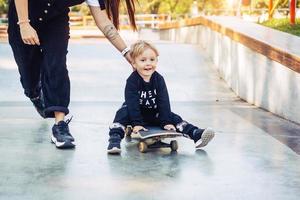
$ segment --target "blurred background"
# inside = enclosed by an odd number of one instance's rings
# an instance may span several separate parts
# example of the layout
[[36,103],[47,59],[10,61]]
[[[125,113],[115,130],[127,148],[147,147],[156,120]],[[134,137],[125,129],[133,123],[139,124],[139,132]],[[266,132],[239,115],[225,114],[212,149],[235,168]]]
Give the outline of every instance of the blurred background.
[[[136,6],[136,18],[139,28],[147,28],[156,29],[161,24],[170,21],[185,19],[202,15],[208,15],[237,16],[249,21],[257,22],[270,27],[279,29],[296,35],[300,35],[299,27],[297,26],[289,27],[290,6],[291,0],[183,0],[139,0]],[[71,8],[70,19],[71,30],[84,30],[88,31],[96,28],[87,6],[84,2],[84,4],[77,6]],[[0,0],[0,38],[6,36],[8,1],[10,0]],[[127,15],[123,4],[121,10],[121,29],[127,29],[129,28]],[[300,1],[293,1],[296,6],[295,17],[300,15],[299,5],[300,7]],[[299,25],[299,20],[296,19],[293,25]]]

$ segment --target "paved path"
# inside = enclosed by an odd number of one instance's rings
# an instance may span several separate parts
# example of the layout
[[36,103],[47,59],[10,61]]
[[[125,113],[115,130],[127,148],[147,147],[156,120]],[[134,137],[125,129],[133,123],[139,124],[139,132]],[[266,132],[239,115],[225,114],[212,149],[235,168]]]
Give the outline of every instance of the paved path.
[[183,138],[179,139],[179,151],[175,154],[166,149],[143,154],[138,152],[135,142],[122,141],[122,156],[110,156],[106,154],[108,126],[123,100],[123,90],[126,78],[131,72],[129,65],[120,56],[109,43],[99,40],[71,41],[68,60],[72,87],[70,111],[74,117],[70,128],[77,141],[77,149],[65,151],[57,150],[50,142],[50,132],[53,120],[41,120],[22,92],[18,75],[9,46],[0,43],[0,199],[92,199],[210,199],[248,199],[297,200],[300,195],[300,135],[300,127],[246,103],[237,98],[234,94],[218,76],[211,66],[210,60],[195,46],[157,41],[156,45],[161,53],[158,70],[165,78],[168,85],[173,111],[180,114],[187,120],[202,127],[212,126],[217,130],[216,138],[202,150],[195,151],[191,140]]

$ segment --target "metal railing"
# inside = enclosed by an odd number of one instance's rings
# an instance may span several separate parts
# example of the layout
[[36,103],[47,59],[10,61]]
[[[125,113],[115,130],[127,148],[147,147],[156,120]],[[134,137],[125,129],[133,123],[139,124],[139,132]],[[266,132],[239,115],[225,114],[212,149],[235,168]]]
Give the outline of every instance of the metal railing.
[[0,25],[7,25],[8,21],[8,19],[6,18],[0,17]]
[[[171,20],[171,16],[166,14],[144,14],[140,15],[135,15],[136,23],[139,28],[150,28],[154,29],[159,27],[159,24],[161,24]],[[75,26],[84,27],[92,27],[96,26],[96,25],[92,17],[93,16],[81,16],[76,13],[71,13],[70,16],[70,23],[71,27],[77,27]],[[120,27],[124,29],[129,28],[130,22],[129,24],[129,19],[127,15],[121,15],[120,18]]]
[[[239,9],[207,9],[202,11],[201,13],[204,15],[235,15],[238,13],[252,15],[261,15],[267,13],[268,13],[268,8],[243,8]],[[287,15],[289,14],[289,9],[287,8],[280,8],[276,9],[276,12],[286,16]]]

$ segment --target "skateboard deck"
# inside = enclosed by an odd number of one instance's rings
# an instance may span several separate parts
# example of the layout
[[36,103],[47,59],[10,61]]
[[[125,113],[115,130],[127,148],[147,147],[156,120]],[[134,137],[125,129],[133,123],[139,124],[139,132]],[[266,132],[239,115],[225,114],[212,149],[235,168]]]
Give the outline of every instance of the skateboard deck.
[[182,136],[182,134],[172,130],[164,130],[159,127],[144,127],[149,130],[147,131],[139,131],[139,135],[141,140],[144,140],[148,138],[158,137],[162,138],[166,137],[165,138],[171,137]]
[[[182,134],[172,130],[170,131],[161,129],[160,127],[152,126],[146,126],[148,127],[144,127],[149,131],[139,131],[136,135],[139,137],[134,137],[139,140],[138,147],[140,152],[145,153],[148,149],[159,148],[171,148],[172,151],[176,151],[178,148],[178,144],[176,140],[172,140],[170,141],[172,142],[168,143],[161,141],[164,139],[177,137],[182,136]],[[132,135],[135,135],[135,133],[132,133]]]

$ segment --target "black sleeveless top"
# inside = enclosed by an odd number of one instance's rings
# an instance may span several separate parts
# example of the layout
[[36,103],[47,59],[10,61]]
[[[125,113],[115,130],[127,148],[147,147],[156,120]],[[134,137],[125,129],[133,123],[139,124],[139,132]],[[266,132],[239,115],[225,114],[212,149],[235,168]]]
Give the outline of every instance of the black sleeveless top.
[[[73,6],[78,5],[84,2],[86,0],[28,0],[28,8],[29,18],[31,22],[32,25],[37,24],[43,22],[45,22],[58,16],[67,16],[67,15],[69,11],[69,7]],[[10,0],[9,5],[9,13],[8,11],[9,24],[12,25],[17,23],[18,19],[16,10],[14,0]],[[98,0],[100,5],[101,10],[105,9],[105,5],[104,0]]]

